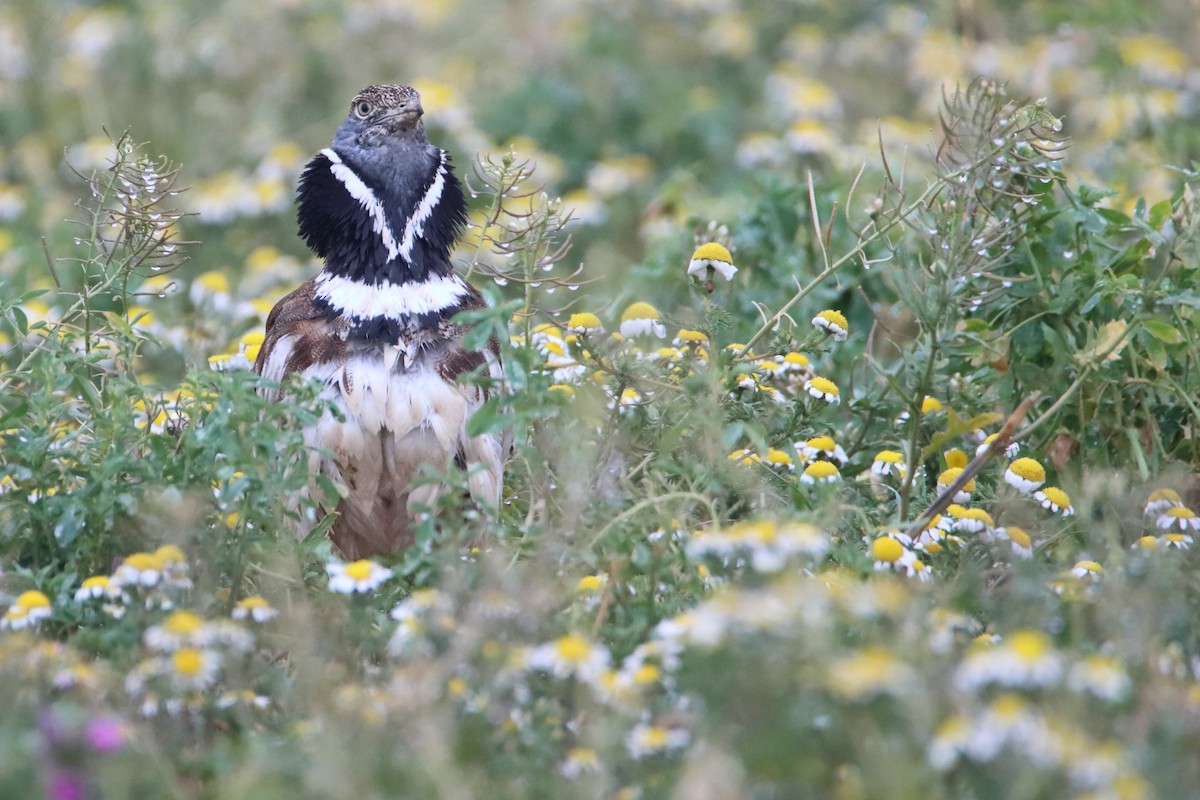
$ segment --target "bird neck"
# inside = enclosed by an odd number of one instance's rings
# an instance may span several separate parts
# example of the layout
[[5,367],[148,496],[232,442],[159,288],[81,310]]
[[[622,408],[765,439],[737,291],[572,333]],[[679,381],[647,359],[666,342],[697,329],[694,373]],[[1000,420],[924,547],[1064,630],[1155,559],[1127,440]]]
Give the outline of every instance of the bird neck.
[[466,220],[465,199],[446,152],[430,147],[426,157],[384,179],[374,177],[347,154],[328,147],[310,161],[299,182],[298,230],[311,249],[326,262],[314,292],[314,304],[328,316],[348,318],[351,337],[395,340],[408,330],[436,327],[454,314],[469,288],[452,271],[450,253]]

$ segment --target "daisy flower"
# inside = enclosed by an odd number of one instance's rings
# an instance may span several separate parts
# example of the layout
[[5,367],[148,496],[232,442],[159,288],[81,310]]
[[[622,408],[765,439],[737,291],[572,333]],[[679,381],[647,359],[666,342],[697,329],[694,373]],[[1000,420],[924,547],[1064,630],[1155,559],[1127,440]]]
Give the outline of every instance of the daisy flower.
[[807,484],[832,483],[839,480],[840,474],[836,466],[832,462],[824,460],[816,460],[809,464],[800,477],[800,481]]
[[944,456],[947,468],[964,468],[968,465],[969,460],[965,452],[957,448],[945,451]]
[[553,641],[537,646],[530,651],[527,663],[530,667],[548,672],[558,677],[567,677],[574,676],[589,684],[597,682],[608,667],[610,660],[610,655],[603,645],[597,644],[578,634],[567,634]]
[[990,533],[994,527],[994,521],[990,514],[983,509],[975,508],[963,508],[959,506],[960,511],[955,523],[956,530],[974,533]]
[[1176,533],[1167,533],[1162,538],[1167,549],[1179,549],[1184,550],[1190,548],[1194,541],[1192,536],[1188,534]]
[[1075,577],[1080,578],[1097,579],[1101,577],[1103,573],[1103,568],[1098,562],[1090,560],[1081,560],[1075,564],[1071,570],[1071,574]]
[[954,683],[958,689],[970,691],[992,684],[1013,687],[1031,687],[1044,686],[1057,682],[1063,671],[1063,660],[1048,635],[1036,629],[1020,629],[993,645],[976,645],[969,650],[955,672]]
[[994,529],[995,537],[1009,540],[1014,554],[1025,559],[1031,558],[1033,553],[1033,547],[1030,535],[1022,528],[1015,526],[1006,526]]
[[237,603],[231,613],[232,618],[238,620],[252,619],[255,623],[263,623],[267,622],[278,616],[279,611],[270,605],[266,599],[258,595],[252,595],[244,598]]
[[605,331],[599,319],[595,314],[588,312],[579,312],[571,315],[568,321],[567,326],[568,330],[576,333],[585,334],[601,334]]
[[1005,481],[1023,494],[1029,494],[1037,489],[1045,483],[1046,475],[1044,468],[1039,462],[1031,458],[1023,457],[1015,460],[1010,464],[1004,475]]
[[215,683],[220,667],[220,657],[218,653],[197,647],[186,647],[175,651],[166,661],[167,671],[173,680],[180,688],[191,689],[203,689]]
[[1055,513],[1059,513],[1064,517],[1074,515],[1074,510],[1070,503],[1070,499],[1066,492],[1057,487],[1047,487],[1046,489],[1037,491],[1033,494],[1034,499],[1045,508]]
[[199,646],[207,643],[209,638],[207,628],[203,619],[191,611],[177,609],[167,616],[162,623],[149,627],[142,636],[146,646],[153,650],[169,652],[178,650],[186,646]]
[[43,620],[48,619],[52,614],[52,607],[49,598],[42,592],[35,590],[22,592],[9,607],[7,611],[0,620],[0,628],[7,628],[17,630],[36,625]]
[[1190,509],[1181,505],[1169,507],[1158,516],[1156,524],[1159,529],[1168,531],[1172,530],[1182,533],[1190,531],[1200,531],[1200,518]]
[[905,476],[907,469],[903,454],[898,451],[884,450],[876,454],[871,467],[871,475],[879,477],[887,476],[895,472],[901,479]]
[[1175,490],[1168,488],[1163,488],[1152,491],[1144,507],[1144,513],[1150,516],[1155,516],[1173,506],[1180,506],[1184,505],[1181,497]]
[[688,329],[681,329],[673,340],[671,344],[681,348],[685,346],[702,347],[709,345],[709,338],[704,332]]
[[626,738],[626,748],[633,758],[642,758],[686,747],[690,741],[690,735],[685,729],[677,727],[667,727],[645,723],[639,723],[630,732]]
[[840,393],[836,384],[832,381],[822,377],[814,376],[807,380],[804,385],[805,390],[814,398],[821,399],[830,404],[835,405],[840,403]]
[[804,355],[798,352],[791,351],[778,358],[779,362],[784,368],[788,372],[805,375],[811,372],[811,365],[809,359]]
[[[945,492],[955,483],[963,472],[962,468],[953,467],[943,471],[937,478],[937,488],[939,492]],[[958,503],[969,502],[971,494],[976,490],[976,480],[972,477],[955,493],[953,500]]]
[[795,464],[791,456],[784,451],[774,448],[770,448],[763,461],[769,466],[788,471],[795,471]]
[[1120,702],[1128,695],[1131,684],[1129,677],[1120,663],[1116,659],[1100,654],[1091,654],[1072,666],[1067,678],[1067,686],[1075,691],[1089,693],[1101,699],[1113,702]]
[[805,462],[820,458],[825,458],[832,461],[836,461],[839,465],[844,465],[847,460],[847,455],[841,446],[836,443],[832,437],[826,435],[822,435],[794,445],[797,451]]
[[76,601],[80,602],[90,599],[97,599],[111,596],[114,589],[119,593],[119,588],[112,582],[108,576],[99,575],[86,578],[74,595]]
[[330,578],[329,589],[334,592],[347,594],[372,592],[392,576],[393,571],[372,561],[364,559],[348,563],[335,562],[325,565]]
[[687,271],[688,276],[694,276],[706,282],[711,292],[711,283],[714,272],[718,274],[727,282],[731,281],[737,269],[732,262],[732,256],[727,248],[716,242],[708,242],[697,248],[692,255]]
[[622,336],[628,339],[641,335],[652,335],[658,338],[665,338],[666,330],[660,320],[660,312],[647,302],[635,302],[625,309],[621,317],[620,332]]
[[820,330],[827,331],[837,341],[845,341],[848,336],[848,323],[844,315],[839,310],[825,309],[812,319],[813,326]]
[[902,542],[891,536],[883,535],[873,541],[871,547],[871,555],[874,562],[874,569],[879,571],[893,569],[907,559],[910,560],[915,556],[907,550]]
[[127,556],[114,572],[110,580],[119,586],[129,586],[152,587],[159,583],[163,576],[165,566],[162,558],[154,554],[142,552],[138,552]]
[[[987,436],[983,441],[976,449],[976,456],[982,455],[996,439],[998,435],[994,433]],[[1014,458],[1020,453],[1020,446],[1018,442],[1010,441],[1003,450],[1004,454],[1009,458]]]

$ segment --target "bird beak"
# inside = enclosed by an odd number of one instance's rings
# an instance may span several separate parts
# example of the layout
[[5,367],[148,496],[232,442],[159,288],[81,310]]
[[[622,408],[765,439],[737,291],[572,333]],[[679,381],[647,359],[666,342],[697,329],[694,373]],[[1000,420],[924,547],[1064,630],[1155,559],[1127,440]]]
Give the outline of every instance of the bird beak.
[[423,116],[423,109],[419,101],[412,101],[412,102],[388,115],[380,121],[393,131],[410,127]]

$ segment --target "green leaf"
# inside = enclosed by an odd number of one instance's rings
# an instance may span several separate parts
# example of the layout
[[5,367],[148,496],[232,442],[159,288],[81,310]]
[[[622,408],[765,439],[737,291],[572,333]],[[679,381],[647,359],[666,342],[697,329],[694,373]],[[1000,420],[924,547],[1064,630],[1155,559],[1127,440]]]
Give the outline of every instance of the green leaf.
[[10,309],[11,317],[15,328],[21,337],[25,337],[28,332],[28,319],[26,315],[20,307],[15,306]]
[[69,546],[77,537],[83,526],[83,516],[80,512],[78,504],[71,504],[66,509],[53,528],[53,534],[56,541],[63,547]]
[[1147,319],[1142,324],[1145,330],[1153,337],[1167,344],[1177,344],[1183,341],[1183,336],[1177,329],[1164,321],[1153,319]]

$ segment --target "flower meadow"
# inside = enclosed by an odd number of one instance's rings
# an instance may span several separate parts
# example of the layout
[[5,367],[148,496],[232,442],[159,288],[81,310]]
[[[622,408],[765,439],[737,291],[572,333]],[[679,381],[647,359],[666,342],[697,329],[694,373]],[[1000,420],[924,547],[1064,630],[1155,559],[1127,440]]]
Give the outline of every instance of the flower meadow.
[[[290,2],[248,5],[16,3],[0,19],[0,797],[338,798],[413,797],[1141,799],[1191,797],[1200,785],[1200,626],[1195,537],[1200,536],[1200,286],[1196,19],[1186,2],[1134,12],[1101,4],[974,5],[951,14],[904,5],[675,0],[659,4],[537,2],[525,10],[471,2]],[[341,560],[319,528],[302,541],[292,534],[310,478],[301,427],[324,413],[317,386],[293,385],[286,403],[265,402],[252,369],[272,303],[318,269],[292,230],[291,189],[308,155],[324,146],[353,91],[391,74],[421,89],[432,140],[449,148],[470,190],[472,217],[455,261],[490,304],[467,314],[469,347],[499,342],[504,374],[465,377],[490,389],[472,431],[511,430],[514,442],[499,509],[471,505],[466,474],[456,468],[421,479],[463,489],[438,494],[409,550],[377,560]]]

